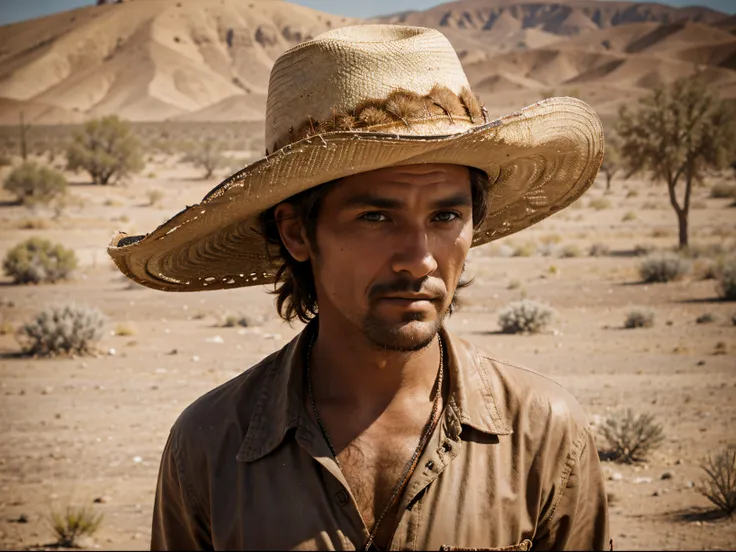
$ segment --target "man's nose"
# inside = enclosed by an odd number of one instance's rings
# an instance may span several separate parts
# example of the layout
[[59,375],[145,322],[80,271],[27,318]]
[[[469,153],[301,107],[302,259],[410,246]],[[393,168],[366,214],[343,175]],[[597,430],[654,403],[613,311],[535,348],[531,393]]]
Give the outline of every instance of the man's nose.
[[400,238],[400,243],[392,259],[392,268],[395,273],[406,273],[414,279],[419,279],[427,276],[433,273],[437,268],[437,262],[430,248],[429,237],[425,229],[406,229],[402,234]]

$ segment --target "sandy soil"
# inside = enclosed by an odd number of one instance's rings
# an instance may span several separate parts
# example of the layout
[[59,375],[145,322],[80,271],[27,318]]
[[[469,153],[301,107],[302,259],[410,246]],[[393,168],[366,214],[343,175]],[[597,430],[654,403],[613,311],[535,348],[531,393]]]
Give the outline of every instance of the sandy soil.
[[[7,548],[35,547],[54,542],[47,519],[51,510],[86,504],[105,515],[101,529],[87,545],[107,549],[144,549],[149,545],[151,512],[159,459],[169,428],[183,408],[200,395],[244,370],[299,332],[278,321],[271,297],[261,288],[191,294],[166,294],[130,285],[113,268],[103,249],[113,230],[147,232],[185,205],[196,202],[216,181],[199,181],[195,169],[179,166],[170,158],[158,157],[129,185],[106,188],[77,184],[70,189],[78,201],[55,220],[52,212],[33,212],[4,202],[0,208],[0,254],[19,241],[33,235],[47,236],[75,249],[82,265],[73,280],[55,285],[13,286],[5,279],[0,286],[0,321],[17,327],[49,302],[71,300],[101,308],[109,318],[98,357],[35,359],[19,356],[20,347],[12,335],[0,335],[0,546]],[[448,323],[454,332],[501,357],[551,375],[574,393],[595,421],[622,407],[653,413],[664,425],[666,440],[645,465],[604,464],[611,501],[612,535],[616,549],[730,549],[736,541],[736,522],[717,518],[697,487],[703,474],[698,466],[705,454],[734,441],[733,427],[736,420],[736,326],[731,321],[736,305],[717,300],[714,281],[698,279],[697,272],[679,283],[640,285],[633,248],[638,245],[674,246],[676,225],[663,188],[641,180],[615,181],[612,194],[606,196],[600,181],[578,204],[519,235],[471,252],[467,271],[476,281],[464,294],[461,307]],[[553,331],[533,337],[498,334],[497,311],[522,296],[546,301],[560,312]],[[708,199],[709,186],[696,189],[691,238],[694,243],[720,242],[734,247],[736,224],[729,200]],[[577,244],[584,256],[504,257],[512,247],[558,241],[557,248]],[[655,327],[635,330],[622,329],[627,311],[641,305],[656,311]],[[222,328],[215,325],[226,311],[267,317],[262,325],[254,328]],[[592,243],[604,243],[612,249],[609,256],[591,257],[584,254]],[[157,206],[147,206],[147,190],[160,189],[165,196]],[[588,207],[589,200],[601,197],[608,199],[612,207],[598,211]],[[696,325],[696,317],[707,312],[715,315],[716,322]],[[627,212],[636,212],[636,219],[621,222]],[[46,225],[41,229],[22,229],[29,225]]]

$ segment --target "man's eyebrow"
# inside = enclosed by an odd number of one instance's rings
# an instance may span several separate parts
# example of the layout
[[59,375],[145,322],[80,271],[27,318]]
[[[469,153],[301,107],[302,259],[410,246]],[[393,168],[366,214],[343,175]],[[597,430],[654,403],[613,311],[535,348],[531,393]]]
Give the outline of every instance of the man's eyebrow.
[[[405,203],[400,200],[376,195],[369,193],[354,195],[345,201],[344,207],[350,208],[359,207],[368,207],[382,209],[398,209],[404,207]],[[472,206],[472,199],[470,195],[465,193],[458,193],[451,196],[432,201],[430,205],[433,210],[460,207],[468,207]]]
[[436,200],[431,203],[431,207],[436,210],[460,207],[472,207],[472,199],[470,195],[466,193],[458,193],[448,197]]
[[351,208],[356,207],[369,207],[383,209],[398,209],[405,205],[403,201],[386,197],[384,197],[369,193],[365,193],[355,195],[347,199],[343,205],[345,207]]

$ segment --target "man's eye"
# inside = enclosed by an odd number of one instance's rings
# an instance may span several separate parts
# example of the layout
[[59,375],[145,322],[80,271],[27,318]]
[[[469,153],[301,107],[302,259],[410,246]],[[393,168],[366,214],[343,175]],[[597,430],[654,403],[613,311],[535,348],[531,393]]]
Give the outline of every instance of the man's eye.
[[386,217],[383,213],[377,212],[369,212],[361,215],[360,218],[369,222],[382,222],[388,219]]
[[435,220],[442,222],[451,222],[458,218],[459,216],[457,213],[449,211],[439,212],[435,217]]

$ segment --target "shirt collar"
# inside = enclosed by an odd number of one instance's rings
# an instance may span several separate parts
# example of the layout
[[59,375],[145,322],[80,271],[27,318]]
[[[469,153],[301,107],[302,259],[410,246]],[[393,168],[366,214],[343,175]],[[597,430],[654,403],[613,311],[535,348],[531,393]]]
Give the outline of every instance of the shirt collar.
[[[309,339],[316,327],[317,320],[312,320],[305,329],[280,351],[275,354],[266,368],[267,372],[259,392],[253,415],[237,457],[237,461],[252,462],[267,455],[280,445],[289,431],[299,425],[301,417],[306,415],[304,407],[305,377],[305,357]],[[492,388],[491,377],[485,361],[472,346],[461,340],[454,338],[443,328],[441,332],[450,374],[450,392],[447,404],[454,409],[461,423],[484,433],[498,435],[511,433],[509,426],[500,414]]]

